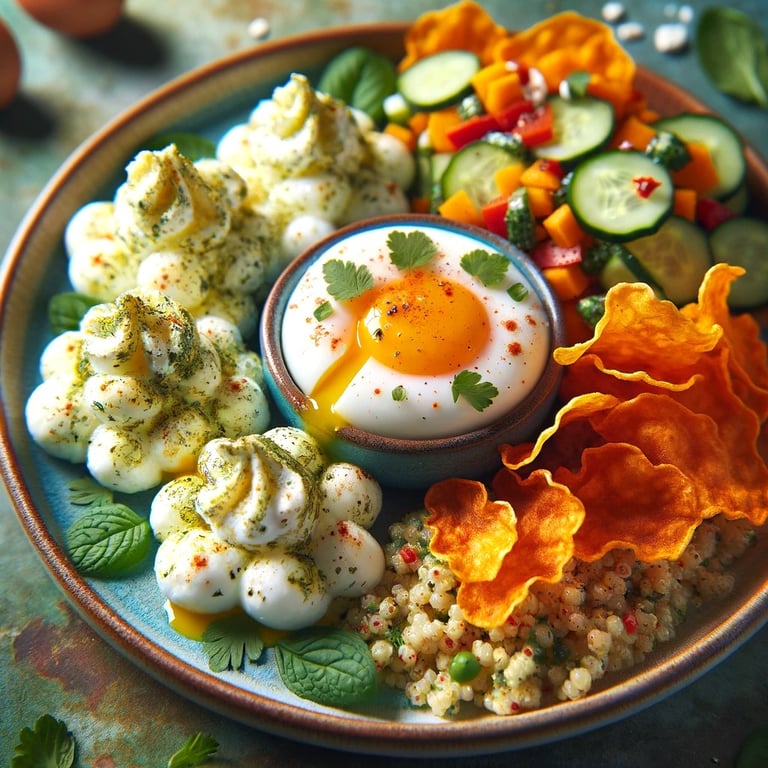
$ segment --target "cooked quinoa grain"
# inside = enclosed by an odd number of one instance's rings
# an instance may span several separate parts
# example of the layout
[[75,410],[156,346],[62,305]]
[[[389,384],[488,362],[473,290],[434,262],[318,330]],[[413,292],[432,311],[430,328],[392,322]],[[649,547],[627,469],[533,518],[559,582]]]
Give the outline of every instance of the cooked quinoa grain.
[[[728,593],[734,584],[727,567],[755,541],[755,535],[747,521],[730,521],[716,517],[701,524],[678,562],[642,563],[628,550],[612,551],[594,564],[571,560],[560,583],[534,585],[527,597],[502,626],[483,630],[465,621],[455,599],[458,581],[448,567],[429,551],[429,529],[424,526],[425,512],[420,511],[391,526],[386,550],[388,567],[376,590],[362,597],[347,616],[347,625],[367,641],[384,685],[402,689],[411,706],[427,709],[439,717],[454,717],[465,704],[505,716],[533,709],[558,701],[576,700],[588,695],[595,683],[608,674],[641,663],[659,644],[670,640],[690,609]],[[450,663],[459,652],[470,652],[479,663],[479,671],[470,681],[452,680]]]

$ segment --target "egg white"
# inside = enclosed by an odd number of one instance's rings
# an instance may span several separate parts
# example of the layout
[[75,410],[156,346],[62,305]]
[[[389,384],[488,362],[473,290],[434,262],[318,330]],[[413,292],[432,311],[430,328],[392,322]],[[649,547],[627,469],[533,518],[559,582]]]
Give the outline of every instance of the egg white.
[[[436,376],[411,375],[395,371],[375,359],[369,359],[349,383],[333,409],[346,423],[380,435],[410,439],[447,437],[485,426],[520,403],[535,387],[549,358],[551,330],[547,313],[526,275],[512,262],[502,283],[489,288],[463,270],[459,262],[465,253],[478,249],[493,251],[493,246],[463,233],[421,226],[385,224],[371,227],[330,244],[325,252],[306,270],[287,304],[282,327],[282,345],[286,364],[299,389],[310,395],[321,376],[349,346],[355,344],[356,317],[348,305],[329,296],[322,270],[326,261],[338,259],[368,266],[377,286],[403,275],[390,261],[387,239],[393,229],[406,233],[415,230],[425,231],[438,247],[438,253],[426,267],[473,291],[486,308],[490,324],[490,339],[477,357],[462,370],[474,370],[499,390],[499,394],[485,410],[479,412],[462,396],[455,403],[451,384],[458,371]],[[516,282],[528,286],[528,296],[520,301],[513,300],[506,291]],[[314,318],[315,309],[324,302],[329,302],[334,312],[321,322]],[[402,385],[408,397],[395,401],[392,391]]]

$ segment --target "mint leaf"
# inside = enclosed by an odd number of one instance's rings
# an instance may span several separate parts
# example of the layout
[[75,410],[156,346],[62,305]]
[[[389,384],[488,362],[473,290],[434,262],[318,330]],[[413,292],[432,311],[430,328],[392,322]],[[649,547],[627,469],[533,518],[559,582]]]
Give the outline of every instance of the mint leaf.
[[472,276],[477,278],[486,286],[498,285],[504,279],[510,262],[501,254],[477,249],[463,255],[460,262],[462,269]]
[[297,695],[324,705],[342,707],[353,705],[371,697],[377,689],[377,679],[374,661],[364,640],[350,631],[331,627],[314,627],[279,641],[275,647],[275,658],[280,677],[287,688]]
[[259,634],[257,625],[247,616],[235,615],[212,622],[205,630],[202,637],[204,651],[208,659],[210,669],[214,672],[221,672],[229,669],[240,670],[246,657],[251,661],[257,662],[263,652],[264,644]]
[[151,531],[148,521],[123,504],[112,503],[94,507],[74,522],[67,532],[67,548],[74,564],[83,575],[104,577],[118,575],[142,561],[148,552],[151,540]]
[[400,231],[394,231],[389,234],[387,242],[390,252],[390,258],[393,264],[401,270],[421,266],[434,257],[438,251],[437,246],[427,235],[417,230],[407,234]]
[[96,507],[105,505],[113,502],[113,495],[109,490],[97,483],[90,476],[70,481],[67,486],[70,493],[69,498],[71,503],[78,506],[91,506]]
[[375,122],[381,124],[386,120],[383,105],[385,98],[395,92],[397,75],[393,64],[387,56],[366,48],[357,46],[348,49],[335,57],[328,63],[319,80],[317,90],[332,96],[368,114]]
[[75,752],[75,740],[65,724],[47,713],[39,718],[32,729],[26,727],[22,729],[19,735],[19,743],[15,746],[12,762],[12,768],[70,768],[74,764]]
[[218,749],[219,745],[217,741],[211,737],[201,733],[197,733],[189,738],[185,743],[177,752],[172,755],[167,764],[167,768],[194,768],[207,762],[209,758],[215,754]]
[[452,393],[454,402],[457,402],[459,397],[464,397],[476,411],[482,411],[491,405],[493,400],[499,393],[497,388],[491,382],[482,382],[480,374],[474,371],[464,370],[457,375],[452,382]]
[[100,300],[77,292],[62,292],[51,297],[48,306],[48,317],[52,330],[58,334],[68,331],[78,329],[82,318],[91,307],[102,302]]
[[357,265],[351,261],[343,262],[339,259],[333,259],[323,264],[322,270],[330,295],[341,301],[355,298],[373,287],[374,283],[373,276],[365,265]]

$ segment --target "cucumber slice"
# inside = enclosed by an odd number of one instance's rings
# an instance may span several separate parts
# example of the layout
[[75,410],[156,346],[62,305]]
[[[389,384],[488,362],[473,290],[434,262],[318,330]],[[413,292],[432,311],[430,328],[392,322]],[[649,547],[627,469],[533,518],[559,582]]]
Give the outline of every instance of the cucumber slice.
[[502,145],[483,139],[469,144],[452,155],[441,176],[441,187],[443,198],[446,199],[459,190],[465,190],[474,204],[479,209],[498,196],[499,192],[494,180],[495,172],[517,161],[518,155]]
[[552,111],[554,137],[552,141],[536,147],[534,151],[537,157],[555,160],[562,163],[571,163],[605,146],[609,141],[614,129],[615,120],[613,106],[607,101],[587,96],[579,98],[565,99],[559,96],[551,96],[548,101]]
[[721,199],[729,196],[736,192],[744,180],[747,168],[742,143],[736,132],[720,118],[711,115],[694,113],[685,113],[655,121],[654,128],[670,131],[684,142],[698,142],[707,146],[719,178],[719,182],[714,189],[709,191],[708,195]]
[[744,267],[747,273],[732,283],[728,301],[731,307],[739,309],[753,307],[768,303],[768,222],[748,217],[740,217],[727,220],[710,232],[709,239],[714,261]]
[[430,55],[418,60],[399,75],[396,88],[413,108],[421,110],[436,110],[455,104],[472,92],[471,79],[481,67],[480,59],[476,54],[462,50],[447,50]]
[[575,216],[584,230],[601,239],[622,242],[655,232],[672,212],[674,196],[673,183],[668,171],[641,152],[630,150],[615,150],[598,154],[579,163],[573,171],[567,194],[569,204]]
[[696,300],[700,284],[713,262],[707,236],[702,229],[686,219],[676,216],[672,216],[663,223],[658,231],[654,234],[624,243],[625,247],[652,277],[660,287],[667,299],[679,305],[685,304]]
[[603,268],[600,274],[600,282],[604,290],[608,290],[613,286],[623,282],[642,282],[650,286],[660,298],[666,298],[660,285],[655,281],[653,277],[637,259],[625,248],[621,247],[615,250]]

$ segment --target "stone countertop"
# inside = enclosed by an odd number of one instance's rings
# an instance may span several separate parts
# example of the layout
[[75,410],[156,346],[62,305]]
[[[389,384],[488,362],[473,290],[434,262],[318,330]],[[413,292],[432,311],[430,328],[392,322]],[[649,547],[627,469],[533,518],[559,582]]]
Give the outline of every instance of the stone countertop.
[[[35,23],[11,0],[0,0],[0,17],[10,26],[25,59],[21,98],[0,119],[0,249],[5,250],[23,216],[49,178],[76,147],[101,126],[150,91],[187,70],[257,43],[248,33],[248,25],[255,17],[267,18],[273,38],[322,27],[380,20],[411,20],[424,11],[450,4],[425,0],[357,0],[286,0],[282,4],[265,0],[127,0],[124,19],[109,39],[79,42],[62,37]],[[351,766],[387,766],[392,758],[343,754],[278,738],[247,727],[186,701],[149,677],[103,642],[68,606],[22,532],[5,491],[0,491],[0,748],[0,761],[8,765],[20,731],[47,711],[65,721],[78,740],[78,767],[159,766],[195,731],[210,733],[221,745],[213,765],[322,768],[342,762]],[[721,664],[663,702],[588,734],[502,755],[433,760],[398,759],[399,765],[477,768],[513,764],[519,768],[609,766],[613,768],[733,765],[742,742],[753,729],[768,725],[768,629],[763,629]],[[638,62],[686,86],[711,108],[726,115],[764,156],[768,154],[766,111],[743,106],[716,92],[704,77],[691,50],[674,56],[654,51],[652,35],[655,26],[668,20],[671,4],[665,0],[628,1],[629,17],[645,25],[645,38],[626,45]],[[482,3],[501,24],[521,29],[548,15],[567,8],[598,17],[602,3],[592,0],[555,1],[491,0]],[[746,11],[768,30],[768,5],[760,0],[743,0],[729,4]],[[713,3],[697,0],[687,3],[696,14]]]

